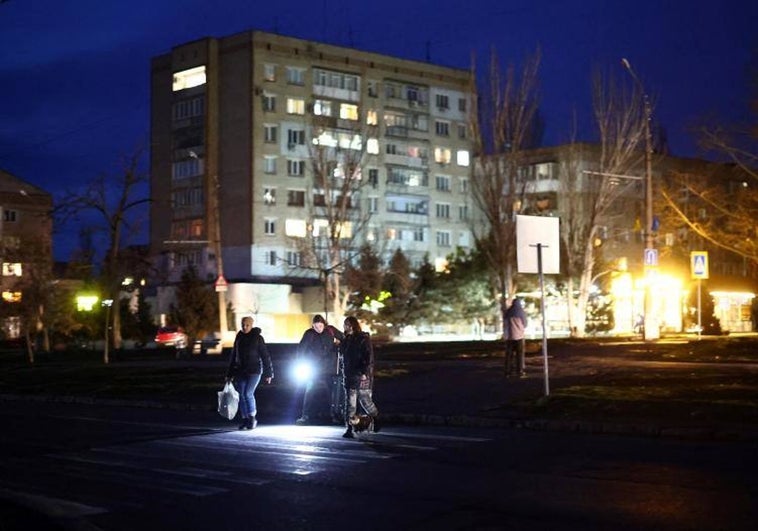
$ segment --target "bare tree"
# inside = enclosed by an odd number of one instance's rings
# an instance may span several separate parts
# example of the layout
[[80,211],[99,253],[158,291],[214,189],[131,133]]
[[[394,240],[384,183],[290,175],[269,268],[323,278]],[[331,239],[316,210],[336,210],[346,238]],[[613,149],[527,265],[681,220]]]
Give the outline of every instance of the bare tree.
[[668,209],[673,213],[681,228],[687,229],[712,245],[742,257],[758,266],[758,184],[758,129],[749,127],[726,128],[717,127],[702,127],[699,132],[702,146],[715,155],[723,164],[704,165],[698,174],[678,172],[671,175],[661,194]]
[[337,319],[344,314],[350,295],[343,282],[343,276],[349,263],[359,255],[361,245],[365,239],[365,230],[370,218],[370,210],[361,205],[362,192],[368,185],[368,176],[363,173],[369,156],[371,127],[362,127],[359,120],[338,120],[325,116],[314,116],[310,129],[311,137],[308,146],[308,162],[312,180],[311,193],[304,198],[308,210],[305,237],[295,238],[295,242],[302,255],[301,268],[317,272],[324,290],[324,314],[332,313]]
[[472,92],[473,97],[470,127],[475,162],[472,166],[471,183],[472,198],[484,218],[473,222],[472,231],[477,244],[482,251],[497,285],[502,318],[516,290],[514,271],[516,242],[516,217],[524,203],[526,182],[521,173],[527,149],[533,147],[530,143],[534,136],[538,107],[538,74],[540,59],[539,51],[526,59],[520,73],[512,64],[502,73],[497,56],[493,49],[486,78],[487,89],[481,95],[476,87],[477,74],[475,63],[472,67]]
[[[567,293],[569,313],[569,324],[572,336],[583,337],[585,332],[586,314],[597,259],[600,228],[604,226],[618,226],[622,217],[629,217],[626,209],[610,209],[623,196],[628,196],[642,180],[642,171],[645,154],[644,150],[646,113],[644,96],[636,86],[630,90],[614,76],[597,71],[593,77],[593,109],[599,144],[598,148],[573,143],[564,151],[559,164],[561,193],[561,238],[567,258]],[[578,279],[578,290],[574,289]]]
[[[103,299],[115,301],[117,309],[121,282],[128,271],[124,271],[124,262],[120,259],[122,251],[122,241],[137,229],[130,224],[129,217],[135,209],[149,202],[150,198],[138,197],[140,185],[147,181],[147,176],[139,170],[140,151],[124,161],[122,174],[116,179],[102,175],[91,182],[83,193],[68,193],[62,200],[57,208],[58,214],[64,222],[68,219],[76,216],[85,211],[94,211],[99,215],[103,224],[102,229],[107,235],[108,247],[103,262]],[[112,311],[111,316],[112,344],[114,348],[121,348],[120,311]],[[104,363],[110,363],[107,348],[104,353]]]

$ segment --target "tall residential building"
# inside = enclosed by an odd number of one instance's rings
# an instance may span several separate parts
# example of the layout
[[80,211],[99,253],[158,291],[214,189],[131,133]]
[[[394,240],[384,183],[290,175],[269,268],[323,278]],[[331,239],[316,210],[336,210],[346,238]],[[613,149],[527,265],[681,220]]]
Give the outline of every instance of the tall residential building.
[[[305,244],[329,230],[326,204],[348,204],[355,222],[339,229],[352,233],[351,249],[367,241],[386,259],[399,247],[415,266],[427,256],[439,266],[456,247],[473,248],[468,219],[472,206],[468,192],[471,150],[468,135],[468,112],[471,107],[471,75],[466,71],[251,30],[222,38],[206,38],[181,45],[152,60],[151,155],[151,211],[150,250],[167,286],[176,281],[184,268],[193,263],[205,278],[215,279],[221,269],[230,287],[226,295],[238,314],[255,313],[280,336],[293,335],[286,329],[292,315],[322,311],[319,273],[303,254]],[[324,185],[324,173],[316,171],[314,146],[334,146],[327,179],[338,180],[348,173],[359,176],[360,186],[342,194]],[[167,301],[159,297],[158,310],[165,312]],[[351,151],[360,156],[347,161]]]

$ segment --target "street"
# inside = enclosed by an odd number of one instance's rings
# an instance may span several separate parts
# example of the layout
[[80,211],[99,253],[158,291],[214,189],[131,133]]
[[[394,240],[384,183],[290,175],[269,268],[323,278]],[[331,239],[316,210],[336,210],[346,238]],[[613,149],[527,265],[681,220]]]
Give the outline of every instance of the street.
[[[342,440],[340,426],[262,425],[248,433],[211,412],[88,406],[83,404],[0,402],[2,464],[0,468],[0,529],[288,529],[334,529],[349,526],[382,529],[754,529],[758,521],[755,447],[749,443],[687,441],[478,428],[388,426],[381,433],[367,435],[359,440]],[[34,508],[34,521],[18,507]],[[38,520],[51,514],[56,522]]]

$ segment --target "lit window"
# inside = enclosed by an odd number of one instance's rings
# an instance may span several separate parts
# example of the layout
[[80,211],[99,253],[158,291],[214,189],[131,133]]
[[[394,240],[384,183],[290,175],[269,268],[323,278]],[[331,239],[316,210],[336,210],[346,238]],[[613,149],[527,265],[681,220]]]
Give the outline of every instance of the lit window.
[[206,84],[206,70],[205,66],[200,66],[175,73],[173,77],[173,90],[174,92]]
[[3,276],[15,276],[22,277],[22,263],[12,263],[4,262],[2,272]]
[[20,302],[22,298],[22,293],[19,291],[12,292],[10,291],[2,291],[2,297],[3,301],[11,303],[16,302]]
[[458,151],[457,152],[457,164],[460,166],[464,166],[468,167],[469,165],[469,152],[466,150],[460,150]]
[[367,141],[367,147],[366,145],[367,153],[372,154],[378,154],[379,152],[379,144],[378,139],[374,138],[369,138]]
[[263,196],[264,204],[268,205],[272,205],[276,204],[276,188],[269,187],[265,187]]
[[358,107],[357,105],[342,103],[340,106],[340,118],[354,121],[359,119],[358,111]]
[[190,221],[190,236],[195,237],[202,237],[204,230],[204,223],[202,219],[196,219]]
[[372,125],[374,126],[378,124],[378,115],[376,111],[374,110],[369,110],[367,113],[366,124],[368,125]]
[[451,150],[447,148],[443,148],[437,147],[435,150],[435,162],[442,164],[449,164],[451,160]]
[[297,219],[287,219],[285,222],[285,234],[290,237],[297,237],[304,238],[306,235],[306,224],[305,220]]
[[327,100],[315,100],[313,110],[314,115],[321,116],[332,116],[332,111],[331,102]]
[[290,114],[305,115],[305,100],[298,98],[287,98],[287,113]]

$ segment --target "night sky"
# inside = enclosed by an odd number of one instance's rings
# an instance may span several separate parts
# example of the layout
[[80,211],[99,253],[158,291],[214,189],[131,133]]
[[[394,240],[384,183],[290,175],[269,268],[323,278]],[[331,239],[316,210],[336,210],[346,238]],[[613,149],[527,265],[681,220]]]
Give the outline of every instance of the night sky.
[[[680,156],[698,156],[696,141],[689,129],[711,118],[725,124],[748,120],[748,102],[758,61],[758,2],[745,0],[640,0],[632,3],[607,0],[542,1],[538,0],[391,0],[369,3],[340,0],[317,0],[288,2],[169,0],[0,0],[0,168],[51,192],[58,199],[64,192],[78,190],[97,176],[118,174],[121,159],[149,145],[149,58],[170,51],[171,47],[194,39],[256,29],[466,69],[474,52],[482,65],[494,46],[503,63],[518,63],[538,46],[542,49],[541,110],[546,121],[545,145],[561,144],[570,138],[574,112],[578,117],[580,140],[592,141],[590,94],[592,68],[615,69],[623,76],[621,57],[628,58],[656,103],[655,120],[666,128],[671,153]],[[78,241],[78,225],[59,226],[55,238],[55,259],[68,260]],[[147,212],[140,231],[128,243],[146,243]]]

